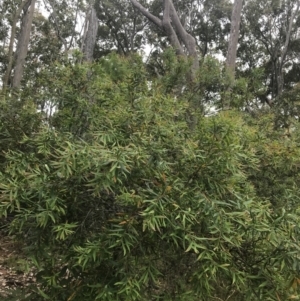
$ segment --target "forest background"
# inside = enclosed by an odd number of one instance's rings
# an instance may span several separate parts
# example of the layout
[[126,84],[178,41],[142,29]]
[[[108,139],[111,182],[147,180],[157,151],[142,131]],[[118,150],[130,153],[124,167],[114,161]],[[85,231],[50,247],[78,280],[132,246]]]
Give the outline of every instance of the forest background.
[[1,231],[21,245],[26,261],[25,268],[35,272],[36,282],[6,296],[6,300],[101,300],[105,301],[150,300],[220,300],[224,301],[281,300],[300,300],[300,294],[300,191],[299,63],[300,45],[300,0],[209,0],[140,1],[132,0],[73,1],[65,0],[1,0],[0,5],[0,219]]

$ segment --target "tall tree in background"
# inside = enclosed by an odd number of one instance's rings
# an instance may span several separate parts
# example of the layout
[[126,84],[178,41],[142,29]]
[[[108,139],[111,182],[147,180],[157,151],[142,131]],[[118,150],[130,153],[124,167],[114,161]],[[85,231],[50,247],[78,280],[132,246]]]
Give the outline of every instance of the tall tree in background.
[[16,60],[12,85],[15,88],[19,88],[21,81],[23,73],[25,61],[27,55],[30,36],[35,7],[36,0],[29,0],[23,9],[24,12],[22,18],[21,24],[21,28],[18,39],[17,47],[15,55],[16,56]]
[[230,37],[228,47],[226,61],[227,68],[232,77],[234,78],[236,59],[237,50],[239,34],[240,30],[241,13],[243,4],[243,0],[235,0],[232,12],[231,23]]
[[[229,19],[235,15],[232,2],[228,0],[174,0],[162,1],[129,0],[78,1],[64,0],[46,0],[42,2],[49,14],[43,18],[35,11],[33,19],[34,26],[29,43],[24,74],[27,80],[34,77],[35,73],[52,62],[70,59],[72,50],[81,48],[85,59],[99,58],[113,51],[125,55],[145,49],[146,45],[152,47],[147,63],[154,76],[163,75],[165,71],[162,54],[170,44],[176,51],[178,55],[186,59],[190,57],[197,71],[199,64],[198,55],[202,58],[219,53],[226,57],[228,65],[235,61],[236,56],[240,57],[241,67],[235,71],[237,76],[247,76],[260,67],[263,71],[263,85],[269,89],[265,94],[272,94],[273,98],[294,86],[300,80],[298,59],[300,50],[297,30],[299,23],[299,9],[297,0],[285,1],[268,0],[264,2],[256,0],[247,0],[243,6],[242,24],[238,52],[234,51],[231,43],[227,48],[227,37],[234,24]],[[3,20],[0,24],[0,70],[4,85],[18,86],[19,79],[14,75],[22,75],[18,71],[22,65],[17,62],[20,44],[18,39],[26,36],[20,33],[24,29],[25,11],[26,7],[30,8],[29,1],[4,0],[0,5],[0,15]],[[78,20],[83,18],[89,6],[85,31],[80,32]],[[96,13],[99,26],[96,38],[96,22],[95,14],[92,10],[92,3]],[[261,100],[265,99],[265,95],[260,94]],[[235,6],[243,1],[235,1]],[[94,47],[94,55],[90,54]]]
[[298,30],[300,21],[299,4],[299,0],[283,1],[278,1],[270,0],[266,1],[252,0],[246,1],[244,12],[244,19],[245,25],[243,29],[243,35],[248,38],[245,42],[241,41],[241,55],[243,58],[243,66],[245,69],[258,67],[263,68],[265,76],[265,83],[268,89],[267,94],[274,99],[281,95],[285,89],[290,89],[300,80],[299,71],[299,64],[298,60],[300,48],[300,42]]
[[[183,25],[173,4],[172,0],[163,0],[163,15],[162,19],[157,17],[152,14],[136,0],[131,0],[132,4],[146,17],[159,28],[163,31],[168,38],[170,43],[178,55],[184,58],[188,56],[188,57],[192,59],[191,76],[194,77],[199,67],[199,62],[196,42],[194,37],[186,31]],[[183,44],[185,47],[184,49]]]
[[73,1],[64,0],[60,1],[50,0],[44,0],[44,5],[49,14],[48,20],[50,21],[52,27],[55,31],[57,36],[60,40],[64,48],[63,53],[65,58],[67,58],[69,50],[79,47],[75,41],[78,36],[78,34],[76,30],[76,26],[78,19],[79,12],[83,9],[83,5],[81,0]]
[[6,21],[6,15],[7,11],[6,7],[6,3],[4,1],[0,3],[0,79],[1,81],[2,77],[1,75],[4,74],[5,66],[7,59],[6,54],[8,37],[9,35],[9,27]]
[[5,92],[7,88],[13,65],[14,54],[13,53],[14,42],[16,37],[17,29],[17,23],[21,14],[21,13],[26,6],[27,8],[25,12],[25,14],[29,7],[31,0],[25,0],[21,2],[21,4],[17,7],[16,7],[11,16],[12,20],[11,27],[10,41],[9,42],[7,58],[8,63],[7,64],[6,70],[3,77],[3,85],[2,83],[3,91]]
[[85,28],[84,32],[82,48],[84,55],[84,59],[87,61],[92,61],[93,59],[94,50],[97,36],[98,28],[98,20],[94,6],[94,2],[93,4],[92,2],[88,10],[86,19],[85,24]]
[[188,25],[188,29],[195,38],[202,57],[216,53],[221,53],[226,57],[226,37],[230,30],[230,21],[232,9],[232,5],[231,1],[225,0],[207,0],[195,1],[190,1],[189,10],[186,15],[189,17]]
[[146,39],[148,31],[148,21],[142,15],[138,13],[136,8],[134,8],[128,0],[110,0],[100,1],[98,0],[94,2],[99,22],[99,26],[96,46],[95,51],[95,58],[98,58],[113,51],[118,51],[116,52],[122,55],[127,55],[142,49],[146,44]]
[[284,82],[283,73],[283,69],[286,62],[286,59],[287,53],[289,49],[289,45],[291,41],[291,37],[294,25],[295,19],[297,17],[299,10],[300,1],[298,0],[296,3],[296,7],[290,6],[286,16],[287,20],[286,21],[287,25],[285,28],[284,37],[285,35],[285,41],[283,46],[280,51],[277,72],[277,91],[277,96],[281,95],[283,91]]

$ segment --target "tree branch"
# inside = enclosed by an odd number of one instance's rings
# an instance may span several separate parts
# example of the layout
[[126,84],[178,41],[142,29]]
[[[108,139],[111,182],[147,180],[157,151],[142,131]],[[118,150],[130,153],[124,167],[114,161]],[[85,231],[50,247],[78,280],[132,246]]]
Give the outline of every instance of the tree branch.
[[171,8],[170,1],[168,0],[164,0],[164,8],[163,19],[162,24],[164,29],[166,33],[169,38],[171,44],[175,49],[177,55],[182,55],[183,57],[185,56],[184,51],[179,41],[175,31],[174,30],[170,22],[170,14]]
[[156,25],[162,29],[163,29],[163,25],[161,20],[155,16],[150,13],[146,8],[141,5],[138,1],[134,0],[130,0],[134,7],[135,7],[146,17],[152,22]]
[[[298,13],[299,9],[299,5],[300,5],[299,1],[297,1],[297,6],[295,10],[291,12],[291,17],[290,17],[288,29],[286,33],[286,38],[284,47],[281,54],[280,61],[279,65],[278,72],[279,73],[277,78],[278,92],[277,94],[280,95],[282,94],[283,86],[283,73],[282,71],[285,60],[287,54],[288,48],[290,42],[292,29],[293,27],[293,22],[297,13]],[[292,10],[292,6],[291,9]]]
[[178,32],[179,37],[183,42],[187,49],[189,54],[193,59],[192,68],[192,73],[194,73],[198,70],[199,66],[199,63],[197,51],[197,47],[196,42],[194,37],[189,34],[181,23],[180,19],[174,6],[172,0],[165,0],[165,2],[168,2],[170,6],[171,12],[171,19],[174,27],[175,27],[177,34]]
[[289,25],[288,30],[286,36],[285,44],[282,52],[281,59],[280,68],[282,69],[285,58],[288,50],[288,46],[289,46],[292,29],[293,25],[293,22],[295,18],[295,16],[298,12],[299,8],[299,1],[297,1],[297,6],[295,10],[293,11],[289,21]]
[[[56,9],[56,5],[55,1],[51,0],[48,0],[49,3],[52,8],[53,12],[52,13],[54,20],[54,27],[56,28],[56,32],[59,39],[60,39],[64,46],[64,52],[65,56],[67,56],[68,48],[66,39],[61,36],[59,28],[57,23],[58,23],[57,13]],[[44,0],[45,8],[46,6],[45,0]]]

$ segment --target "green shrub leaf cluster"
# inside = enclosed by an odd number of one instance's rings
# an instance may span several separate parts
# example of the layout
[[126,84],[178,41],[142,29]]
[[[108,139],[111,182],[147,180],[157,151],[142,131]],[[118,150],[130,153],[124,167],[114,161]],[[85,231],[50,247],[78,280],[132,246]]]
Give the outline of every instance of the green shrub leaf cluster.
[[[36,94],[21,102],[12,95],[1,105],[10,114],[14,114],[13,102],[19,106],[17,122],[6,115],[1,115],[0,131],[6,142],[1,142],[0,205],[0,216],[10,218],[9,232],[24,242],[24,251],[37,271],[37,285],[28,289],[28,300],[99,300],[103,301],[152,300],[244,300],[288,300],[299,294],[300,277],[299,216],[299,174],[300,162],[298,138],[299,129],[295,127],[294,138],[286,139],[265,124],[271,124],[274,117],[270,111],[253,120],[238,110],[225,111],[210,117],[205,117],[200,109],[198,123],[193,131],[189,129],[186,120],[187,99],[193,94],[193,98],[205,95],[199,89],[177,92],[183,81],[177,81],[173,68],[160,79],[149,79],[140,58],[136,56],[126,59],[112,55],[93,65],[78,65],[56,66],[42,74],[44,81]],[[216,85],[223,86],[221,70],[209,60],[206,75],[199,78],[198,87],[215,90]],[[31,108],[32,101],[38,105],[44,98],[56,105],[56,111],[49,117]],[[174,92],[170,85],[179,88]]]

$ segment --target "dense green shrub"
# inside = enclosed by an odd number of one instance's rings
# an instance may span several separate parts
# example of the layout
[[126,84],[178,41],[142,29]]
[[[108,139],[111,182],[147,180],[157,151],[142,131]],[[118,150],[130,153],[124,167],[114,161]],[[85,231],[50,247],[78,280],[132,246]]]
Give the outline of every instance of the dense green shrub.
[[[220,300],[287,300],[299,294],[299,194],[297,190],[300,161],[296,142],[286,141],[279,135],[271,141],[267,131],[262,133],[259,122],[248,125],[240,112],[228,111],[209,118],[200,117],[194,132],[189,129],[186,122],[186,102],[179,101],[167,92],[162,80],[149,86],[138,58],[130,58],[129,62],[114,56],[92,66],[79,65],[56,68],[57,78],[48,86],[58,107],[57,111],[49,121],[33,134],[24,134],[18,142],[20,148],[7,148],[0,176],[1,201],[0,212],[2,216],[13,213],[14,217],[9,230],[24,242],[29,261],[38,269],[37,278],[38,286],[29,289],[27,300]],[[285,208],[284,203],[291,204],[292,208]]]

